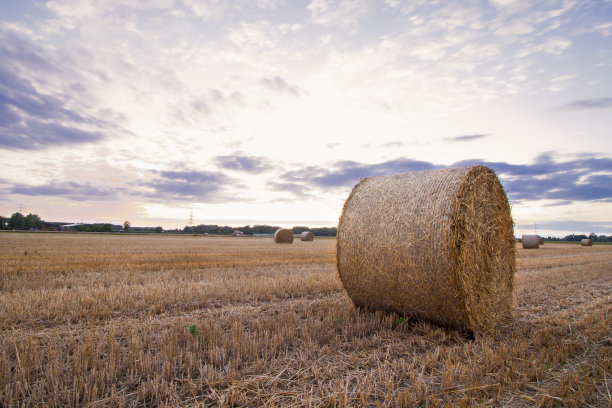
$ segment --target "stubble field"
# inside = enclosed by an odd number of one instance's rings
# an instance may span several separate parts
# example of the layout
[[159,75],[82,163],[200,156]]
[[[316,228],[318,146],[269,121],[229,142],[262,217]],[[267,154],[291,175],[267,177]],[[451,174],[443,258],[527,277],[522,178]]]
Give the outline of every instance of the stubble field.
[[343,290],[335,268],[335,239],[323,239],[280,246],[265,238],[224,238],[156,235],[38,234],[4,233],[0,235],[0,406],[183,406],[509,406],[611,407],[612,401],[612,246],[545,245],[536,251],[517,248],[518,270],[515,279],[515,304],[512,318],[489,335],[473,338],[422,322],[407,321],[396,315],[374,314],[356,310]]

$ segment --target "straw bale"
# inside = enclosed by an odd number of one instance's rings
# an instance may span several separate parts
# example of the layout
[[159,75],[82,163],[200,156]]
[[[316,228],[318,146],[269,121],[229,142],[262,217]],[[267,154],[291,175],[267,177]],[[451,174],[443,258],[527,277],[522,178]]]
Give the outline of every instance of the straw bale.
[[300,236],[301,241],[312,241],[314,240],[314,236],[313,232],[309,231],[305,231],[301,233]]
[[581,246],[592,246],[592,240],[590,239],[582,239],[581,242]]
[[538,237],[538,243],[540,246],[544,245],[544,241],[542,237]]
[[354,303],[361,308],[393,312],[470,332],[486,332],[502,319],[510,314],[515,267],[515,242],[509,204],[504,190],[494,172],[485,166],[474,166],[407,173],[397,175],[366,178],[354,187],[344,206],[338,227],[337,246],[337,266],[341,281]]
[[291,244],[293,241],[293,233],[290,229],[280,228],[274,234],[274,242],[277,243],[286,243]]
[[522,241],[524,250],[525,249],[535,249],[539,248],[539,237],[536,235],[522,235]]

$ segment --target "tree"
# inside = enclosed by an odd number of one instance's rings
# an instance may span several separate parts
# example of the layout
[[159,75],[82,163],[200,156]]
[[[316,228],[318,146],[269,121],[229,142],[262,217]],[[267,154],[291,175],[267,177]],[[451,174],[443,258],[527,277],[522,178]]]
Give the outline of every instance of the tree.
[[245,225],[247,226],[241,227],[236,228],[237,230],[242,231],[244,235],[252,235],[252,231],[250,225]]
[[25,218],[25,228],[30,229],[37,229],[44,228],[45,226],[44,221],[36,214],[29,213]]
[[586,235],[582,234],[578,235],[574,234],[572,234],[564,237],[564,240],[567,241],[575,241],[579,242],[583,239],[589,238]]
[[0,229],[5,229],[9,221],[9,219],[4,217],[0,216]]
[[337,232],[337,228],[335,227],[330,227],[332,228],[326,227],[323,227],[319,228],[312,228],[311,230],[314,234],[316,236],[336,236]]
[[164,229],[160,226],[156,226],[158,227],[155,227],[155,233],[161,233],[163,230]]
[[9,224],[10,228],[14,229],[19,230],[23,229],[25,226],[25,218],[21,213],[17,212],[13,214],[12,213],[11,219],[10,217]]
[[252,233],[255,234],[273,234],[276,230],[280,228],[279,226],[261,225],[254,225],[251,229]]
[[131,224],[130,221],[126,220],[127,221],[124,221],[123,225],[123,229],[125,232],[129,232],[131,228]]
[[85,232],[112,232],[113,228],[112,224],[106,223],[104,224],[85,224],[76,226],[76,230],[78,231]]
[[218,231],[219,231],[220,234],[224,234],[227,235],[231,234],[234,230],[234,228],[230,226],[220,226]]
[[106,223],[101,226],[101,231],[99,232],[113,232],[113,225],[109,223]]
[[311,230],[308,227],[304,226],[295,226],[292,228],[292,232],[295,234],[300,234],[303,232]]

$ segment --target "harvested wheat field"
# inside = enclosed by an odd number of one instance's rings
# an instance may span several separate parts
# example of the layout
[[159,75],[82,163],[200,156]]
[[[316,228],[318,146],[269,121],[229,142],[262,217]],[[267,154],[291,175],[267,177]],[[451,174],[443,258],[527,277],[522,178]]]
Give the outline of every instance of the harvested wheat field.
[[116,406],[120,407],[169,406],[478,406],[609,407],[612,402],[612,246],[548,244],[534,252],[516,245],[517,269],[514,285],[513,320],[497,325],[491,335],[472,337],[427,323],[406,320],[398,315],[358,311],[344,291],[335,268],[335,239],[319,239],[282,246],[269,239],[153,235],[41,234],[1,233],[0,238],[0,406]]

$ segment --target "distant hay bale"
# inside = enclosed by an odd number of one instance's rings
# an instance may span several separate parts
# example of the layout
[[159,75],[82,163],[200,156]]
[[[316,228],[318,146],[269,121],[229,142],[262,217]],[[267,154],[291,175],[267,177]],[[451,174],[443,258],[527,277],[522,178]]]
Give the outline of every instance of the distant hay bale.
[[274,234],[274,242],[277,243],[286,243],[291,244],[293,241],[293,233],[290,229],[280,228]]
[[515,267],[515,242],[509,204],[503,188],[494,172],[485,166],[476,166],[407,173],[397,175],[366,178],[354,187],[344,206],[339,223],[337,241],[337,265],[340,278],[349,295],[356,305],[367,309],[388,311],[471,332],[483,332],[492,329],[502,318],[510,314]]
[[309,231],[305,231],[301,233],[300,236],[301,241],[312,241],[314,240],[314,236],[313,232]]
[[544,241],[542,237],[538,237],[538,244],[541,245],[539,246],[544,245]]
[[522,235],[522,240],[523,248],[526,249],[535,249],[539,248],[539,240],[540,238],[536,235]]
[[592,246],[592,244],[593,244],[591,239],[582,239],[581,242],[581,246]]

